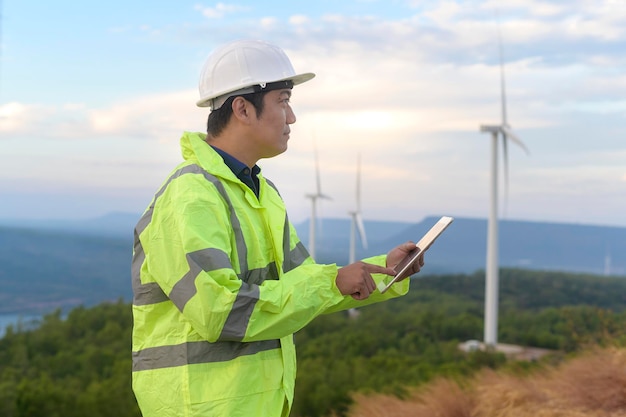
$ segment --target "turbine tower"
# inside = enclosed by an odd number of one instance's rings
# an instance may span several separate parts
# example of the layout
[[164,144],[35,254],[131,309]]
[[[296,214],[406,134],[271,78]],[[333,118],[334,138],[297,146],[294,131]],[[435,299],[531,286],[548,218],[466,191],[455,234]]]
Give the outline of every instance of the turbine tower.
[[357,233],[364,249],[367,249],[367,242],[363,220],[361,214],[361,164],[360,153],[357,158],[356,196],[356,210],[348,212],[351,217],[351,219],[350,249],[349,254],[349,264],[356,262],[356,247]]
[[488,222],[486,268],[485,307],[484,334],[484,342],[487,347],[497,347],[498,309],[498,295],[499,291],[498,260],[498,138],[502,137],[503,153],[504,177],[505,182],[504,186],[506,198],[508,185],[508,156],[507,145],[509,139],[518,145],[528,153],[526,146],[512,131],[507,119],[505,82],[502,43],[499,30],[498,33],[500,66],[502,121],[500,125],[480,125],[480,131],[490,133],[492,138],[491,145],[490,208]]
[[[364,225],[361,214],[361,161],[360,154],[358,154],[357,159],[356,193],[356,210],[347,212],[351,218],[350,246],[349,253],[349,260],[348,264],[353,264],[356,260],[356,248],[357,232],[363,248],[367,250],[367,242]],[[350,318],[358,318],[359,312],[356,308],[352,308],[347,311]]]
[[315,260],[316,252],[316,233],[317,225],[316,227],[317,213],[317,203],[318,199],[324,199],[331,200],[331,198],[321,192],[319,161],[317,147],[314,148],[315,155],[315,162],[316,184],[316,192],[311,194],[306,194],[306,198],[311,199],[311,215],[309,233],[309,242],[308,249],[311,257]]

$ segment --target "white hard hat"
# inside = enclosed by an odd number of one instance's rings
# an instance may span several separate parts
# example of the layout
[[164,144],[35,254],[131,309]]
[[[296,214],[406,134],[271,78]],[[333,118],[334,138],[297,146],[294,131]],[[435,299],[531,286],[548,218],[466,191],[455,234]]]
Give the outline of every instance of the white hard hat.
[[308,81],[316,75],[312,73],[296,74],[290,61],[282,49],[276,46],[263,41],[253,40],[240,40],[225,45],[213,51],[206,60],[200,76],[199,85],[200,100],[196,104],[200,107],[209,107],[213,110],[218,109],[230,96],[250,93],[258,91],[268,91],[272,89],[289,87]]

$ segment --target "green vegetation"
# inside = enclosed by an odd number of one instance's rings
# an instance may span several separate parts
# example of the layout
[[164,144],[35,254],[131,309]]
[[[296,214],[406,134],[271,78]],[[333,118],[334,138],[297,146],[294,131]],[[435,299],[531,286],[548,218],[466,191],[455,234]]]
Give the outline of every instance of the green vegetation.
[[[467,340],[483,338],[483,310],[484,274],[479,272],[472,275],[430,276],[413,280],[409,294],[401,298],[362,309],[356,320],[344,315],[321,316],[297,335],[298,353],[298,377],[293,415],[311,417],[326,415],[331,409],[341,413],[347,412],[352,392],[367,391],[405,396],[407,387],[417,386],[439,377],[460,378],[486,367],[495,369],[508,364],[504,355],[478,351],[466,355],[458,349],[458,344]],[[620,338],[626,340],[624,298],[626,291],[626,279],[573,274],[508,269],[501,272],[500,293],[499,341],[507,343],[558,350],[566,354],[591,345],[613,342]]]
[[[471,339],[482,339],[484,275],[480,272],[470,275],[427,276],[414,279],[409,296],[361,309],[357,318],[336,314],[320,317],[296,335],[298,350],[298,376],[293,417],[321,417],[332,413],[345,414],[349,408],[352,394],[356,392],[374,392],[404,397],[414,387],[420,386],[441,376],[453,379],[466,377],[486,368],[506,368],[523,372],[530,367],[543,365],[510,363],[502,354],[479,352],[465,354],[458,349],[458,343]],[[89,308],[81,307],[73,309],[64,320],[60,311],[45,316],[36,330],[10,328],[0,342],[0,415],[8,417],[140,416],[131,389],[130,335],[132,322],[130,305],[122,300]],[[502,270],[499,337],[502,342],[559,350],[561,356],[594,345],[626,343],[624,297],[626,290],[626,279],[510,269]]]
[[39,328],[29,331],[20,331],[9,327],[5,336],[0,341],[0,415],[7,417],[86,417],[123,417],[140,416],[131,388],[131,359],[130,354],[132,317],[129,303],[119,302],[109,304],[102,304],[90,309],[79,307],[71,311],[63,321],[60,311],[45,316]]

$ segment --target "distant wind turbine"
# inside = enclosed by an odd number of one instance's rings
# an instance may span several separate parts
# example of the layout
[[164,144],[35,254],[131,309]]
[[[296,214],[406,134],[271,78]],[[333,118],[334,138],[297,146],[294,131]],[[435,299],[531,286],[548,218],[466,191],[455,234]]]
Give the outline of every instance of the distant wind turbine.
[[323,199],[332,200],[329,196],[322,193],[321,188],[319,162],[317,147],[314,148],[315,155],[315,161],[316,183],[316,192],[311,194],[306,194],[306,198],[311,199],[311,214],[309,234],[309,245],[308,249],[312,258],[315,259],[316,253],[316,237],[317,203],[318,199]]
[[607,245],[605,254],[604,267],[604,275],[607,276],[611,275],[612,271],[611,266],[611,255],[609,246]]
[[[357,232],[363,248],[367,250],[367,241],[364,224],[361,213],[361,161],[360,154],[358,154],[357,159],[356,191],[356,210],[348,212],[351,217],[351,230],[350,239],[349,262],[350,265],[356,261],[356,248]],[[355,307],[348,310],[348,315],[353,318],[358,317],[359,313]]]
[[348,212],[351,217],[350,249],[349,256],[349,264],[356,262],[356,247],[357,233],[358,233],[361,243],[364,249],[367,249],[367,241],[364,224],[361,213],[361,162],[360,155],[359,153],[357,160],[356,201],[356,210]]
[[507,119],[505,81],[502,40],[498,29],[501,89],[502,122],[498,125],[480,125],[480,131],[491,133],[492,137],[491,146],[491,181],[490,210],[488,222],[486,269],[485,308],[484,339],[485,345],[493,347],[497,346],[498,308],[498,295],[499,289],[498,262],[498,136],[502,138],[505,187],[505,197],[508,192],[508,158],[507,145],[509,139],[518,145],[528,153],[528,150],[521,140],[513,133]]

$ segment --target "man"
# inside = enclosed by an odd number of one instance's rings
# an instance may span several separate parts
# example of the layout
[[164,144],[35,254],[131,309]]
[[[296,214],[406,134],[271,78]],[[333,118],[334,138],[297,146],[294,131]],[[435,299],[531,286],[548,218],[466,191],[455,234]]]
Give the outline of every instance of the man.
[[[257,161],[284,153],[296,117],[289,103],[293,86],[310,80],[315,74],[296,74],[288,58],[280,48],[260,41],[237,41],[216,50],[207,59],[200,80],[200,100],[196,105],[211,108],[206,134],[185,132],[180,140],[184,159],[165,182],[136,226],[132,270],[134,298],[133,361],[133,388],[144,417],[187,416],[287,416],[292,405],[296,371],[295,349],[293,335],[320,314],[357,307],[405,294],[408,290],[408,280],[397,283],[385,295],[376,289],[394,274],[393,267],[416,246],[408,242],[383,255],[342,267],[316,264],[299,240],[287,216],[284,204],[274,185],[261,175]],[[420,271],[420,261],[411,272]]]

